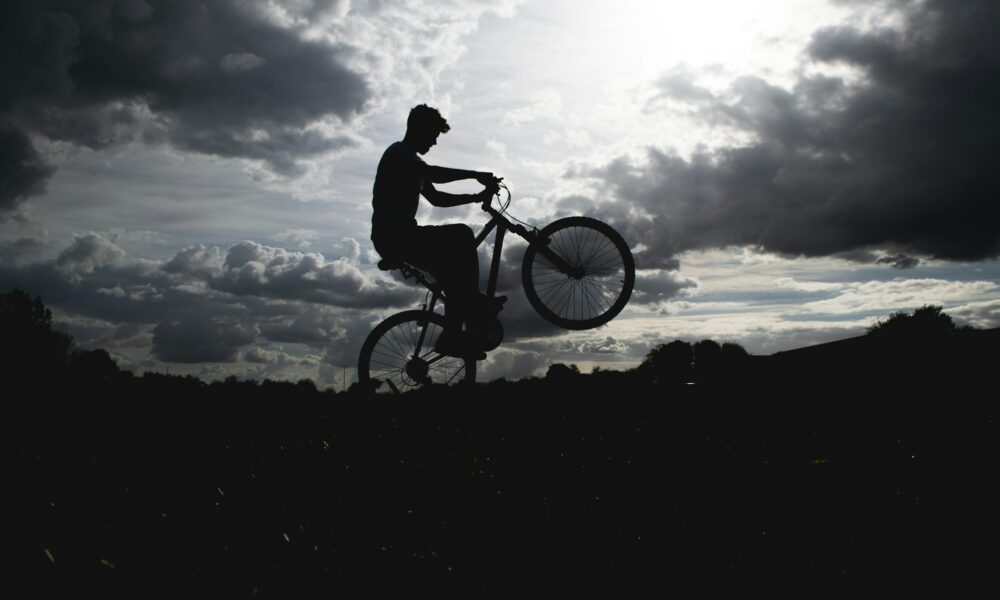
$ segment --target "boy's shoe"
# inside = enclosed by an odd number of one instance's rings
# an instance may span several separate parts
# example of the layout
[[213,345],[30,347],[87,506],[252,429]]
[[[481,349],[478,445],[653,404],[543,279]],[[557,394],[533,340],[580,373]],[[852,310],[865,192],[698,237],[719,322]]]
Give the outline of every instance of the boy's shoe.
[[480,309],[484,312],[495,314],[499,313],[507,299],[507,296],[501,295],[490,297],[483,293],[481,293],[479,298],[480,304]]
[[439,336],[434,345],[434,351],[442,355],[477,360],[484,360],[487,356],[478,346],[475,337],[465,332],[456,332],[445,329]]

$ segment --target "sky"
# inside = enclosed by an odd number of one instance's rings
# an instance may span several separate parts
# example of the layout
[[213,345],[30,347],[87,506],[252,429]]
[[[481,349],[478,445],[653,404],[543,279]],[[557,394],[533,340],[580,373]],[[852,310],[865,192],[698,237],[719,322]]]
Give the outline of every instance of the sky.
[[[201,3],[160,0],[11,0],[0,6],[0,290],[23,289],[52,307],[57,328],[73,335],[80,348],[106,348],[122,368],[220,378],[312,379],[324,388],[350,381],[360,346],[375,322],[424,301],[420,289],[374,267],[379,258],[370,244],[371,186],[381,152],[403,136],[408,109],[423,102],[440,109],[452,128],[424,158],[430,164],[495,172],[511,187],[511,214],[540,227],[559,217],[581,214],[607,221],[630,243],[638,269],[634,296],[622,315],[598,329],[568,332],[542,321],[524,298],[519,275],[523,244],[506,244],[499,286],[510,298],[502,315],[506,340],[479,368],[479,379],[539,375],[554,362],[615,369],[632,368],[654,346],[674,339],[732,341],[759,355],[858,335],[879,318],[927,304],[941,305],[959,324],[1000,327],[1000,169],[1000,39],[993,32],[1000,9],[994,1],[899,0],[625,1],[223,0]],[[417,217],[422,224],[465,222],[478,229],[488,219],[476,206],[441,209],[424,202]],[[457,194],[479,191],[471,181],[441,186]]]

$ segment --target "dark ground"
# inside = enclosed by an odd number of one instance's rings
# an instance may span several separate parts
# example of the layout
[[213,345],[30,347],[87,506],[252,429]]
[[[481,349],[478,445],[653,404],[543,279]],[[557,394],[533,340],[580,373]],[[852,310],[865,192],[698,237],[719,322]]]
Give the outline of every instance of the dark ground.
[[770,399],[745,390],[642,385],[609,375],[562,383],[536,382],[412,396],[395,403],[342,395],[320,401],[285,403],[280,395],[248,403],[213,404],[195,395],[181,399],[129,397],[124,403],[6,406],[0,427],[0,521],[4,557],[0,563],[0,598],[428,598],[432,597],[771,598],[979,598],[1000,594],[1000,476],[997,465],[998,410],[989,395],[790,388]]

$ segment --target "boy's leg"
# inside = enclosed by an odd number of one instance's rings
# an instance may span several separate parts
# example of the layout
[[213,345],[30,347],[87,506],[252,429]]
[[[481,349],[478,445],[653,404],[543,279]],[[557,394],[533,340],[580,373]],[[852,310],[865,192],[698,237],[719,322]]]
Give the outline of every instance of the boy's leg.
[[410,246],[407,250],[407,260],[416,266],[426,270],[440,282],[448,299],[445,305],[446,326],[460,332],[463,321],[470,330],[478,329],[477,309],[479,274],[479,264],[474,233],[468,226],[459,224],[450,225],[418,227],[416,232],[408,242]]

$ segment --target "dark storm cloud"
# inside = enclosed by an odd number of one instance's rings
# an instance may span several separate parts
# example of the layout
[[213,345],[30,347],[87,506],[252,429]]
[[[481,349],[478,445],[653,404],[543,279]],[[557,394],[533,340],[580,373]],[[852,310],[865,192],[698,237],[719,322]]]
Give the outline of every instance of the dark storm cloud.
[[898,269],[906,269],[916,267],[920,262],[918,258],[913,257],[897,253],[898,254],[884,256],[879,258],[875,261],[878,264],[888,264],[892,267]]
[[[11,0],[0,5],[0,187],[0,211],[8,212],[29,196],[39,193],[53,170],[44,164],[25,136],[30,133],[97,149],[141,136],[150,141],[163,141],[181,148],[220,156],[262,160],[280,174],[298,173],[297,159],[351,145],[350,138],[313,128],[315,122],[332,117],[347,120],[359,111],[371,94],[363,77],[343,65],[348,50],[334,44],[303,38],[297,30],[280,26],[267,15],[268,3],[225,0],[201,3],[163,0],[94,0],[86,2],[51,0]],[[292,2],[292,13],[301,18],[338,9],[340,2]]]
[[356,364],[360,353],[361,346],[368,335],[380,319],[374,318],[370,315],[353,314],[342,316],[338,325],[333,329],[332,334],[325,344],[314,344],[314,347],[323,347],[324,351],[321,361],[321,376],[324,380],[333,381],[335,377],[334,370],[346,365],[352,366]]
[[174,322],[165,322],[158,325],[153,332],[153,353],[159,359],[168,362],[187,363],[210,362],[234,362],[240,348],[255,341],[258,333],[255,327],[236,322],[225,322],[205,317],[195,317]]
[[16,207],[30,197],[41,194],[45,191],[45,183],[55,170],[43,161],[25,134],[19,130],[3,127],[0,121],[0,221],[6,220]]
[[683,277],[674,272],[666,270],[640,270],[636,274],[635,288],[633,292],[633,298],[629,303],[638,304],[657,304],[668,300],[678,295],[682,290],[697,287],[697,281]]
[[644,165],[621,158],[596,172],[622,202],[605,206],[602,216],[623,230],[626,238],[647,246],[637,257],[641,266],[669,267],[674,254],[686,250],[742,244],[789,256],[842,256],[875,260],[886,253],[892,257],[879,261],[901,268],[914,266],[918,256],[955,260],[980,260],[997,256],[1000,251],[1000,172],[994,164],[1000,149],[1000,38],[994,30],[1000,19],[1000,4],[991,1],[963,2],[893,2],[905,17],[901,31],[828,28],[815,33],[804,57],[817,63],[850,65],[863,75],[859,84],[828,76],[803,76],[788,90],[754,77],[740,78],[726,94],[717,95],[697,86],[691,73],[673,72],[660,81],[661,96],[650,104],[649,110],[664,110],[666,97],[704,121],[741,130],[755,140],[746,146],[699,152],[688,159],[652,148]]
[[0,264],[15,265],[29,261],[42,251],[43,251],[46,245],[44,242],[33,238],[21,238],[11,241],[0,241]]

